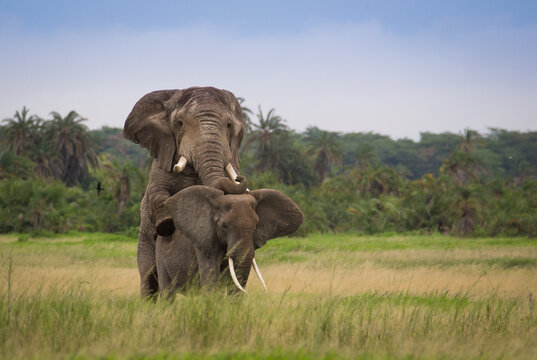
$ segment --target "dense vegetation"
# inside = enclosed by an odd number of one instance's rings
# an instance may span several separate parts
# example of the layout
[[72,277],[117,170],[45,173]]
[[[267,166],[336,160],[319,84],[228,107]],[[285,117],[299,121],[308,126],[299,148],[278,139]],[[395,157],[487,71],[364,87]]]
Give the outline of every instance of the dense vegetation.
[[[537,236],[537,132],[513,132],[494,128],[486,135],[468,129],[459,134],[447,133],[440,134],[422,133],[419,143],[406,139],[394,140],[386,136],[370,133],[339,134],[311,127],[303,133],[294,132],[272,109],[265,114],[260,107],[256,117],[249,108],[242,108],[247,128],[241,151],[241,172],[247,176],[250,188],[276,188],[291,196],[305,212],[306,219],[298,234],[317,232],[351,232],[366,233],[415,231],[429,233],[438,232],[459,235],[520,235]],[[107,128],[91,131],[83,124],[84,119],[73,111],[64,117],[54,111],[47,120],[32,114],[24,107],[11,118],[3,120],[0,127],[0,232],[63,232],[71,230],[136,233],[139,220],[139,202],[144,191],[151,161],[147,151],[123,138],[121,129]],[[98,196],[96,188],[99,181],[103,189]]]

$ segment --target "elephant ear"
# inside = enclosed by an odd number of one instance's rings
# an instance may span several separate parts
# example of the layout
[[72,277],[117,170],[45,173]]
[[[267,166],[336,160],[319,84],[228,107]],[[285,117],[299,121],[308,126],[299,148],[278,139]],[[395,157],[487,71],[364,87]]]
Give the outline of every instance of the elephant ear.
[[187,188],[177,193],[166,200],[164,205],[172,216],[175,226],[179,231],[187,236],[194,244],[200,250],[210,249],[216,233],[216,229],[213,222],[213,214],[214,204],[217,198],[224,195],[223,191],[211,187],[195,185]]
[[139,144],[150,151],[151,156],[156,159],[160,167],[167,171],[171,171],[175,161],[174,157],[176,153],[176,146],[175,139],[168,124],[168,112],[164,104],[173,96],[180,96],[181,90],[159,90],[147,94],[140,99],[134,106],[132,110],[126,119],[123,131],[124,136],[135,143]]
[[232,136],[231,139],[230,146],[232,158],[232,164],[235,170],[239,172],[240,166],[240,162],[239,155],[238,151],[241,144],[243,138],[245,125],[241,106],[238,101],[234,94],[226,90],[220,90],[225,94],[228,106],[233,115],[236,129],[236,135]]
[[295,232],[303,221],[304,216],[302,212],[295,202],[279,191],[268,189],[261,189],[248,192],[257,200],[256,208],[256,212],[259,218],[258,224],[254,233],[254,244],[256,249],[261,247],[270,239],[286,235]]

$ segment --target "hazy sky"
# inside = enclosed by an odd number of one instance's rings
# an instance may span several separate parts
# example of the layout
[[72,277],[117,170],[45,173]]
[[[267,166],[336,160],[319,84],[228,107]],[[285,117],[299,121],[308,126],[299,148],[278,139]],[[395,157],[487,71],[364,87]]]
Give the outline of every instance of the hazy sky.
[[89,120],[85,123],[92,129],[104,126],[121,127],[135,102],[146,93],[154,90],[208,85],[227,89],[246,99],[246,105],[255,111],[260,104],[265,111],[273,106],[291,128],[302,131],[309,125],[340,132],[375,132],[401,138],[419,139],[420,132],[458,132],[467,127],[485,132],[489,126],[513,130],[537,130],[537,1],[452,1],[254,1],[113,1],[48,1],[0,0],[0,119],[10,117],[25,104],[34,113],[46,118],[51,110],[64,114],[73,109]]

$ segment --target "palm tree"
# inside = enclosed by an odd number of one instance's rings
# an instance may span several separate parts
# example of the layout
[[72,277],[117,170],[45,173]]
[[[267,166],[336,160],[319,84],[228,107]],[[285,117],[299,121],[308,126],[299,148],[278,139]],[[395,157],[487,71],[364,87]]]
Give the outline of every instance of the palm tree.
[[316,127],[311,126],[306,129],[305,138],[307,146],[307,153],[314,159],[314,169],[318,174],[321,182],[324,180],[331,164],[341,164],[343,157],[343,147],[338,133],[325,131],[321,130]]
[[39,139],[31,148],[29,156],[35,164],[34,171],[38,176],[59,179],[61,179],[63,174],[63,166],[62,159],[59,152],[54,149],[41,134]]
[[271,144],[275,136],[288,129],[284,119],[275,114],[275,109],[271,108],[265,117],[259,105],[257,117],[259,123],[252,123],[254,130],[250,132],[245,143],[245,145],[240,152],[245,154],[253,142],[257,142],[257,147],[258,155],[262,154]]
[[461,151],[456,150],[449,159],[444,160],[442,167],[440,169],[440,173],[446,173],[450,175],[454,181],[457,186],[464,186],[471,180],[477,180],[477,175],[475,171],[477,164],[474,158],[468,153]]
[[280,131],[278,135],[273,137],[272,142],[266,147],[262,153],[256,153],[257,161],[256,170],[262,172],[271,171],[281,183],[290,185],[300,183],[306,186],[313,185],[316,178],[309,161],[305,157],[303,150],[296,141],[297,136],[291,131]]
[[465,153],[471,153],[474,149],[476,144],[481,145],[485,144],[483,137],[477,131],[466,128],[461,135],[461,140],[456,149]]
[[445,173],[446,171],[453,179],[457,186],[464,186],[471,180],[476,180],[479,174],[484,172],[483,166],[478,162],[473,153],[475,149],[476,144],[483,146],[485,145],[485,141],[477,131],[466,128],[460,137],[461,139],[455,150],[449,159],[444,160],[443,166],[441,167],[440,171]]
[[31,145],[35,139],[35,137],[40,125],[40,119],[34,115],[28,116],[29,109],[24,106],[21,112],[17,111],[16,112],[13,118],[9,118],[2,120],[7,124],[1,127],[1,137],[2,143],[6,150],[12,151],[15,155],[22,155]]
[[361,143],[356,147],[355,156],[355,163],[360,170],[364,171],[368,168],[370,164],[377,162],[377,155],[374,148],[368,143]]
[[245,127],[245,135],[248,135],[249,133],[252,129],[253,123],[252,123],[250,115],[254,114],[253,113],[252,110],[247,107],[242,105],[245,100],[244,98],[240,97],[237,98],[237,99],[241,107],[242,114]]
[[98,159],[88,132],[88,128],[81,123],[86,120],[73,110],[67,116],[63,117],[58,112],[51,112],[52,119],[44,124],[45,128],[45,132],[55,150],[59,152],[63,166],[61,178],[67,185],[73,185],[78,183],[83,176],[87,175],[89,166],[96,167],[98,163]]
[[477,215],[477,207],[474,205],[479,202],[474,198],[477,193],[472,190],[472,186],[478,178],[479,174],[484,172],[483,166],[481,166],[473,154],[476,144],[485,145],[484,140],[478,132],[470,129],[467,127],[461,135],[461,140],[456,149],[453,153],[450,158],[445,160],[440,170],[440,173],[447,173],[453,180],[455,187],[452,192],[451,208],[452,212],[457,214],[458,222],[454,227],[460,235],[469,235],[474,229],[474,219]]
[[134,184],[135,189],[137,184],[145,183],[144,177],[140,168],[131,161],[119,164],[111,158],[110,154],[106,153],[102,153],[99,158],[102,170],[97,173],[98,178],[103,178],[105,191],[108,191],[118,203],[118,216],[121,216],[125,209],[126,204],[131,198],[131,190]]

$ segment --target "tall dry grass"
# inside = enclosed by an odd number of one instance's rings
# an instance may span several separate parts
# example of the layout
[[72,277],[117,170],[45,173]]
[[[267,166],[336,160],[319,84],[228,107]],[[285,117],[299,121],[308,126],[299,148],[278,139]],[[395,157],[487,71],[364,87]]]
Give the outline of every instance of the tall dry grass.
[[351,296],[317,295],[284,292],[267,296],[259,292],[252,292],[247,296],[230,296],[216,292],[195,292],[179,297],[172,303],[165,301],[152,303],[125,296],[107,296],[101,291],[80,285],[61,289],[49,289],[47,293],[13,297],[8,301],[4,292],[0,300],[0,344],[4,358],[20,358],[103,357],[112,355],[117,358],[152,357],[168,354],[180,357],[188,353],[205,355],[242,353],[246,354],[269,355],[279,352],[290,354],[305,353],[314,356],[352,357],[357,356],[398,358],[407,356],[433,358],[495,358],[501,355],[505,358],[536,358],[537,313],[533,299],[491,297],[476,301],[459,294],[454,295],[435,293],[416,296],[403,293],[395,294],[367,293]]
[[[524,241],[522,250],[516,246],[433,250],[439,265],[430,262],[427,249],[412,248],[382,251],[340,250],[340,257],[333,251],[299,262],[268,261],[266,276],[271,293],[265,295],[254,277],[249,283],[249,295],[227,295],[221,291],[193,291],[172,301],[147,302],[137,299],[138,280],[132,251],[136,243],[109,243],[74,241],[70,244],[41,241],[19,244],[14,241],[0,242],[0,358],[10,359],[105,358],[109,359],[174,358],[290,358],[450,358],[458,359],[481,358],[528,359],[537,357],[537,312],[533,289],[537,280],[537,273],[531,261],[519,262],[517,266],[503,267],[501,262],[486,259],[534,257],[534,249]],[[402,262],[406,258],[409,262],[404,266],[390,264],[390,260]],[[364,258],[353,267],[347,261]],[[132,260],[131,266],[114,266],[114,261],[127,265]],[[515,281],[522,273],[524,281]]]

